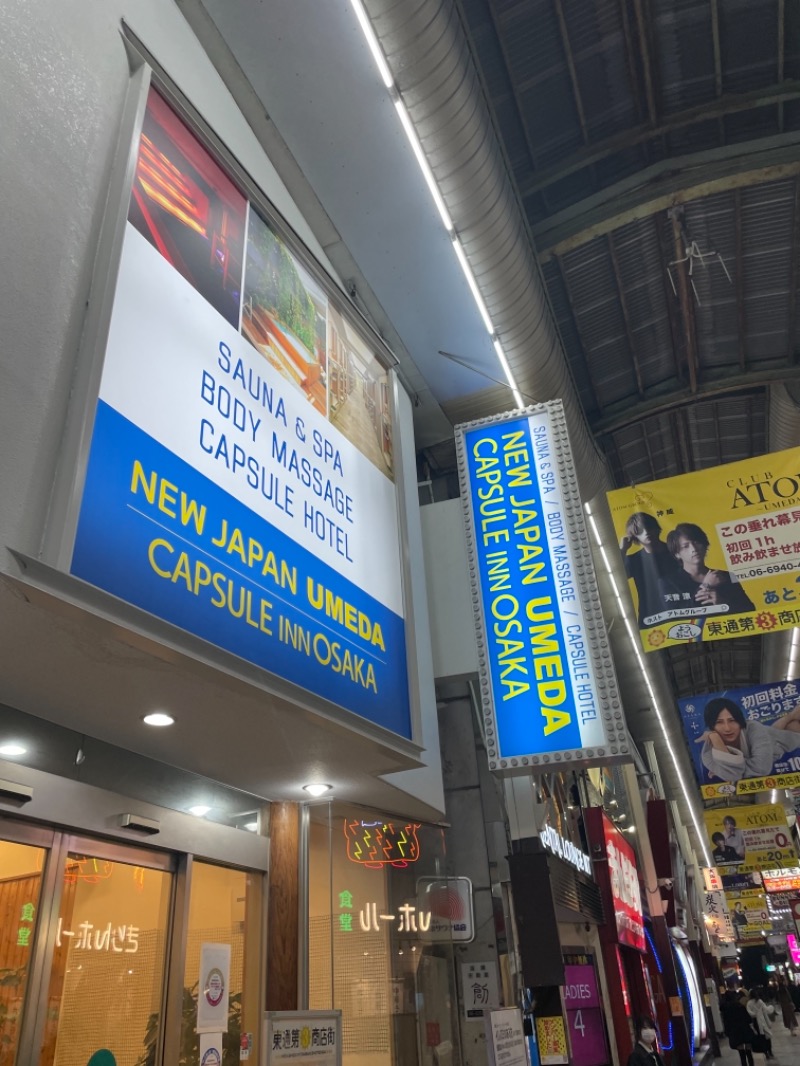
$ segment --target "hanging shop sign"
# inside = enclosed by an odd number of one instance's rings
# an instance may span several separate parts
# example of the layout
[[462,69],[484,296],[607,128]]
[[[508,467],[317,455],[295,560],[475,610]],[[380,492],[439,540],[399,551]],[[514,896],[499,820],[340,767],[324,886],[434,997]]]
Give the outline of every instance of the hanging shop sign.
[[786,892],[800,892],[800,868],[794,868],[761,870],[761,877],[764,889],[767,893]]
[[417,885],[417,903],[420,913],[429,913],[430,919],[427,927],[424,931],[426,940],[438,941],[471,942],[475,935],[473,889],[471,879],[464,877],[435,878],[418,878]]
[[787,947],[792,963],[795,967],[800,967],[800,946],[796,935],[792,933],[786,935]]
[[716,936],[719,941],[729,942],[735,940],[735,928],[724,892],[720,891],[706,891],[704,899],[704,915],[707,929],[710,934]]
[[593,853],[599,856],[594,862],[595,874],[604,896],[604,907],[614,914],[617,943],[631,947],[642,952],[646,951],[643,911],[635,852],[600,807],[584,810],[584,817]]
[[556,401],[530,408],[522,415],[502,415],[456,427],[456,444],[465,515],[480,661],[482,699],[490,767],[503,772],[522,767],[542,770],[567,765],[619,761],[629,755],[629,744],[599,600],[562,405]]
[[610,492],[608,499],[638,616],[643,648],[650,651],[680,643],[723,639],[793,628],[800,623],[800,592],[796,581],[800,570],[800,449],[789,450]]
[[329,1011],[317,1011],[265,1012],[263,1025],[266,1066],[277,1066],[288,1062],[295,1066],[342,1066],[341,1010]]
[[70,565],[72,574],[321,698],[409,739],[410,723],[391,379],[344,310],[228,177],[224,170],[154,89],[150,91],[140,140]]
[[756,686],[688,697],[678,701],[682,722],[703,796],[708,799],[738,794],[752,794],[777,788],[792,788],[800,784],[800,680],[787,680]]
[[592,866],[590,857],[578,848],[569,840],[560,835],[550,824],[546,823],[540,831],[539,837],[545,849],[554,854],[582,873],[592,877]]
[[461,981],[463,1005],[465,1017],[468,1021],[483,1020],[485,1012],[501,1008],[500,984],[497,964],[491,960],[483,962],[470,962],[461,964]]
[[784,806],[777,804],[742,806],[705,810],[704,815],[706,830],[711,846],[713,859],[721,871],[739,874],[757,872],[765,867],[792,868],[797,865],[798,857],[789,831]]
[[772,919],[765,894],[757,895],[746,894],[739,897],[734,892],[726,897],[730,911],[730,919],[737,939],[742,940],[751,938],[772,930]]
[[719,892],[723,891],[722,879],[719,873],[715,867],[703,867],[702,872],[705,890],[708,892]]

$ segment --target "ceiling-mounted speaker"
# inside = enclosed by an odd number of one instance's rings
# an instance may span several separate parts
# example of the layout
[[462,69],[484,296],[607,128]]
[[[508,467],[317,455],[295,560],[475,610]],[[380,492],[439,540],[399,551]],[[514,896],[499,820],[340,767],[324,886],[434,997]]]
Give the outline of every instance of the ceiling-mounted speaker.
[[117,823],[122,827],[148,835],[154,835],[160,833],[160,822],[137,814],[128,813],[120,815]]

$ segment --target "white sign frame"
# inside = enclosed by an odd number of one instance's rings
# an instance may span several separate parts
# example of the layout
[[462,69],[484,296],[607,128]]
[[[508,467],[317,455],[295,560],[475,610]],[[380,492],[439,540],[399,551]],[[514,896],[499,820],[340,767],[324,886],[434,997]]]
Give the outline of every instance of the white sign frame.
[[202,943],[201,948],[198,988],[196,1032],[201,1033],[227,1033],[229,1025],[230,971],[231,948],[230,944]]

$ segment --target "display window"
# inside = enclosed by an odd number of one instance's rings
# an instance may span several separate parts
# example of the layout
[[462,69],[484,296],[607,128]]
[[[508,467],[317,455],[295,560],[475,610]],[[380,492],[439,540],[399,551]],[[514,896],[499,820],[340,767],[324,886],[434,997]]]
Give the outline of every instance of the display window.
[[343,1066],[433,1066],[458,1061],[457,997],[454,982],[454,945],[472,936],[472,902],[466,878],[446,878],[443,830],[379,812],[335,805],[312,806],[309,834],[309,1008],[342,1010]]

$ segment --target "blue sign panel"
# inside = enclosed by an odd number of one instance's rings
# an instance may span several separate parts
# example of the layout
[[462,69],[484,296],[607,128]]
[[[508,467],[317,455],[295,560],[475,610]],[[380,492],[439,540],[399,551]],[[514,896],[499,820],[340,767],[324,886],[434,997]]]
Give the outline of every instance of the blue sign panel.
[[405,659],[391,651],[404,647],[404,621],[262,519],[101,401],[98,410],[71,571],[77,576],[141,608],[406,737],[410,735]]
[[[569,484],[559,410],[544,407],[522,418],[490,420],[464,428],[459,450],[462,474],[469,502],[468,538],[474,561],[480,604],[479,641],[486,660],[485,676],[490,692],[483,704],[490,710],[496,730],[496,757],[502,769],[508,760],[559,762],[584,759],[589,748],[593,756],[617,756],[627,750],[623,720],[608,730],[604,711],[619,704],[609,655],[599,662],[596,653],[597,607],[592,598],[585,528]],[[604,691],[602,704],[597,678],[601,678]]]

